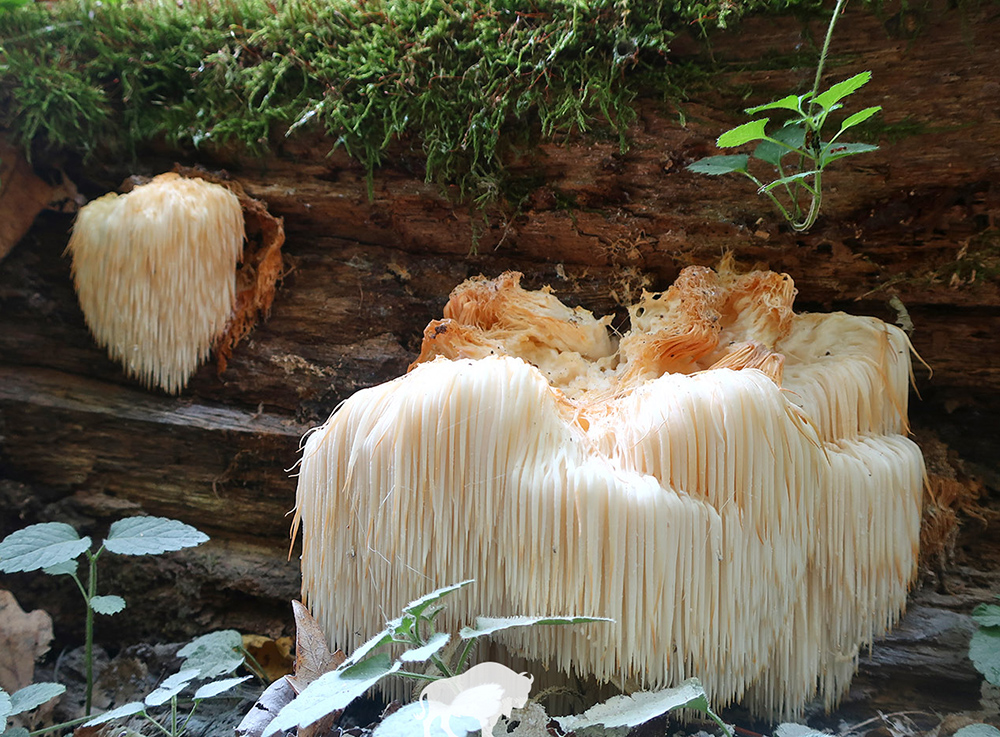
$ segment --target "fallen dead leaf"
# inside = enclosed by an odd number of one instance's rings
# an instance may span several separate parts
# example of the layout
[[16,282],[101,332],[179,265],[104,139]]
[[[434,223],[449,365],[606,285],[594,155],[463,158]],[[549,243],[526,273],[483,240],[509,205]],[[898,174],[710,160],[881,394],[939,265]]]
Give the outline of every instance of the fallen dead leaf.
[[331,653],[327,645],[326,638],[320,626],[301,602],[293,600],[292,604],[296,627],[295,675],[286,677],[296,693],[300,693],[307,685],[320,676],[338,667],[346,658],[345,654],[339,650],[335,653]]
[[10,694],[32,683],[34,678],[34,662],[47,652],[53,636],[51,616],[41,610],[36,610],[29,613],[24,612],[11,592],[0,589],[0,687]]
[[294,642],[291,637],[283,637],[276,640],[260,635],[242,635],[243,646],[261,668],[268,681],[275,681],[283,676],[293,674],[294,661],[291,653]]

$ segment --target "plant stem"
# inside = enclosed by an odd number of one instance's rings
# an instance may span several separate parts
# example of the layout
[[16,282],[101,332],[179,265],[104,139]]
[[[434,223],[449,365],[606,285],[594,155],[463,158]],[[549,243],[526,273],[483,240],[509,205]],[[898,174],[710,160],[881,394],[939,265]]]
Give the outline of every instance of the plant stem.
[[86,682],[85,705],[85,715],[90,716],[92,708],[93,682],[93,644],[94,612],[90,601],[96,596],[97,578],[96,562],[100,551],[96,554],[91,554],[88,550],[89,572],[85,600],[86,608],[85,631],[85,668]]
[[29,732],[29,737],[36,737],[36,736],[63,729],[70,727],[74,727],[89,720],[90,716],[85,716],[73,720],[39,729],[34,731]]
[[818,93],[821,79],[833,33],[836,22],[843,8],[846,4],[847,0],[838,0],[832,17],[829,24],[824,42],[819,59],[810,98],[808,110],[811,115],[815,104],[813,100]]

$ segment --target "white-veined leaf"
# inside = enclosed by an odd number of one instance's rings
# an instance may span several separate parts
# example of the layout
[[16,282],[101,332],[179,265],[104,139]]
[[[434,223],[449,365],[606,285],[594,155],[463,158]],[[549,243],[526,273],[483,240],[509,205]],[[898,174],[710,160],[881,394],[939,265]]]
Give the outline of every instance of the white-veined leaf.
[[236,677],[214,681],[203,685],[196,691],[193,698],[199,700],[211,698],[229,690],[252,677],[248,675],[243,677]]
[[400,657],[401,662],[425,662],[439,651],[446,646],[450,639],[450,635],[445,632],[438,632],[431,636],[425,645],[405,652]]
[[403,612],[417,617],[431,604],[451,593],[474,583],[475,579],[469,579],[458,583],[437,589],[410,602],[403,608]]
[[104,615],[113,615],[125,609],[126,603],[122,597],[114,595],[105,595],[103,596],[95,596],[90,599],[90,605],[94,612]]
[[104,547],[110,552],[123,555],[152,555],[197,546],[209,540],[208,536],[191,526],[176,520],[157,517],[132,517],[117,521],[111,525]]
[[41,570],[64,563],[77,557],[91,547],[90,537],[81,538],[69,524],[53,522],[30,525],[7,536],[0,544],[0,571],[7,573]]

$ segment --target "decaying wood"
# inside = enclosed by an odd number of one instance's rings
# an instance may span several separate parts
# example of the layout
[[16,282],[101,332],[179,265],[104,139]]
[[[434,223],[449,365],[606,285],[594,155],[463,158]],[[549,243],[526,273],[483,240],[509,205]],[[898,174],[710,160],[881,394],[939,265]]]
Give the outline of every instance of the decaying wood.
[[[423,327],[439,315],[451,289],[469,276],[519,269],[529,289],[549,284],[563,301],[616,317],[615,327],[625,326],[622,306],[642,288],[663,289],[686,264],[712,264],[729,250],[743,266],[764,265],[794,277],[800,309],[839,309],[898,321],[891,297],[900,300],[913,324],[912,344],[935,373],[915,369],[923,400],[913,422],[917,431],[965,423],[941,438],[969,461],[968,473],[983,487],[982,504],[996,506],[997,459],[980,449],[1000,408],[1000,121],[995,39],[1000,38],[1000,5],[953,8],[935,1],[923,7],[879,16],[857,3],[839,24],[828,76],[831,82],[870,68],[874,77],[851,104],[884,106],[882,150],[833,164],[822,218],[810,234],[793,234],[744,179],[694,176],[684,166],[713,151],[712,139],[742,118],[739,109],[809,87],[813,67],[789,67],[781,55],[816,44],[824,24],[789,18],[751,19],[734,32],[676,41],[674,62],[696,60],[717,65],[707,84],[693,83],[680,104],[643,97],[625,154],[615,142],[587,136],[541,145],[509,163],[512,176],[527,183],[524,202],[482,214],[451,201],[418,173],[389,166],[376,172],[371,200],[361,167],[320,137],[287,141],[265,162],[149,151],[133,173],[114,161],[75,167],[70,176],[92,197],[114,188],[129,173],[153,174],[172,168],[175,158],[223,171],[285,224],[284,273],[269,314],[234,350],[223,373],[204,365],[179,399],[140,389],[92,343],[76,301],[63,252],[71,223],[70,216],[46,212],[0,266],[0,475],[8,479],[1,533],[57,515],[98,528],[118,515],[139,512],[177,517],[207,530],[214,542],[158,568],[132,568],[171,590],[178,603],[159,590],[135,606],[148,618],[131,633],[163,626],[178,636],[221,624],[273,631],[296,587],[297,566],[285,562],[299,438],[355,390],[401,375],[417,353]],[[916,637],[940,669],[933,674],[964,693],[977,678],[960,656],[967,619],[941,635],[942,611],[966,612],[999,581],[982,573],[997,522],[988,520],[964,538],[956,537],[957,557],[941,568],[948,585],[911,618],[902,632],[865,659],[859,694],[905,672],[920,679],[923,665],[906,658]],[[30,597],[63,614],[47,590],[18,578]],[[243,586],[263,615],[234,605]],[[143,590],[142,576],[128,584],[137,596]]]

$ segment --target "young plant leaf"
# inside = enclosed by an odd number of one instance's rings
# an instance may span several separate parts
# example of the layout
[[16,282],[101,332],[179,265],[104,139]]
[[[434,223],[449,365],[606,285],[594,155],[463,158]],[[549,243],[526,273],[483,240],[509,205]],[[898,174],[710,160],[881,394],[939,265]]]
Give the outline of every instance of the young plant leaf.
[[333,712],[344,708],[385,676],[397,671],[401,665],[398,661],[393,662],[387,654],[381,653],[350,668],[332,671],[321,676],[310,684],[290,703],[281,710],[265,729],[262,737],[268,737],[295,727],[303,728]]
[[847,118],[841,123],[840,132],[859,124],[865,121],[883,109],[881,106],[872,106],[864,109],[858,112],[853,114]]
[[973,620],[983,627],[989,627],[1000,626],[1000,605],[985,603],[977,606],[971,613]]
[[1000,627],[982,627],[972,634],[969,647],[969,656],[977,670],[981,673],[989,683],[1000,686]]
[[955,732],[953,737],[1000,737],[1000,730],[993,726],[983,723],[977,723],[963,727]]
[[463,627],[458,634],[463,640],[492,634],[499,631],[512,628],[539,625],[553,625],[576,624],[599,622],[614,622],[613,619],[601,617],[575,616],[515,616],[501,618],[477,617],[475,627]]
[[159,706],[165,703],[178,694],[191,683],[190,682],[199,677],[200,673],[197,668],[189,668],[180,671],[168,677],[161,683],[159,687],[145,697],[144,701],[147,706]]
[[75,575],[78,569],[78,561],[74,559],[41,569],[43,573],[54,576],[59,575]]
[[10,709],[7,713],[8,716],[16,715],[36,708],[59,696],[66,691],[66,687],[57,683],[43,682],[30,685],[19,690],[10,696]]
[[621,695],[594,706],[577,716],[555,717],[564,733],[592,726],[602,725],[606,728],[637,726],[666,713],[681,708],[692,708],[706,713],[710,711],[706,695],[698,679],[692,678],[673,688],[652,692],[638,692],[631,695]]
[[0,689],[0,734],[6,730],[7,718],[11,713],[12,704],[10,695],[2,689]]
[[144,704],[141,702],[130,702],[98,716],[85,723],[83,727],[92,727],[107,723],[114,720],[128,717],[139,713],[144,710]]
[[439,588],[408,603],[403,609],[404,614],[409,614],[415,617],[419,617],[427,607],[447,595],[462,588],[474,583],[475,579],[469,579],[455,584]]
[[193,698],[196,700],[201,700],[211,698],[229,690],[253,676],[236,677],[214,681],[203,685],[196,691]]
[[120,612],[126,608],[126,602],[122,597],[114,595],[107,595],[105,596],[95,596],[90,599],[90,606],[93,611],[99,614],[106,615],[113,615]]
[[183,664],[184,669],[198,669],[200,678],[212,678],[230,673],[240,666],[244,660],[242,650],[242,636],[235,630],[223,630],[210,633],[196,638],[180,649],[177,654],[184,659]]
[[723,133],[717,140],[717,146],[722,148],[739,146],[752,141],[763,139],[765,136],[765,128],[769,120],[765,118],[748,122]]
[[831,111],[834,105],[842,99],[854,92],[869,81],[872,75],[871,71],[865,71],[833,85],[827,90],[817,95],[812,101],[827,111]]
[[810,96],[808,95],[797,96],[792,94],[778,100],[754,107],[745,109],[745,112],[750,115],[754,115],[762,111],[772,109],[786,109],[798,112],[801,112],[801,103]]
[[401,708],[380,722],[371,733],[371,737],[462,737],[481,728],[478,718],[456,713],[449,714],[447,731],[442,724],[442,718],[431,718],[426,702],[416,701]]
[[779,725],[775,730],[773,737],[829,737],[827,734],[801,724],[788,722]]
[[55,522],[30,525],[7,536],[0,544],[0,571],[7,573],[40,570],[61,564],[74,559],[91,547],[91,541],[89,537],[80,538],[77,532],[68,524]]
[[103,546],[110,552],[122,555],[154,555],[199,545],[209,540],[208,536],[192,527],[177,520],[155,517],[134,517],[116,521],[112,524]]
[[744,154],[738,155],[720,155],[704,158],[689,165],[687,169],[694,172],[711,175],[718,175],[736,172],[746,172],[748,163],[748,156]]
[[784,144],[792,149],[801,149],[805,146],[806,130],[804,124],[789,124],[781,128],[772,134],[769,138]]
[[788,149],[770,140],[764,140],[753,151],[753,157],[777,167],[784,156],[792,152]]
[[819,164],[821,168],[832,162],[845,157],[862,153],[878,150],[878,146],[868,144],[856,143],[836,143],[826,144],[823,148],[820,155]]
[[352,652],[343,663],[343,667],[348,667],[362,660],[369,652],[378,647],[389,643],[393,641],[393,634],[390,629],[386,629],[377,634],[361,645]]
[[405,652],[400,657],[401,662],[425,662],[447,645],[450,639],[450,635],[445,632],[438,632],[431,636],[425,645]]

